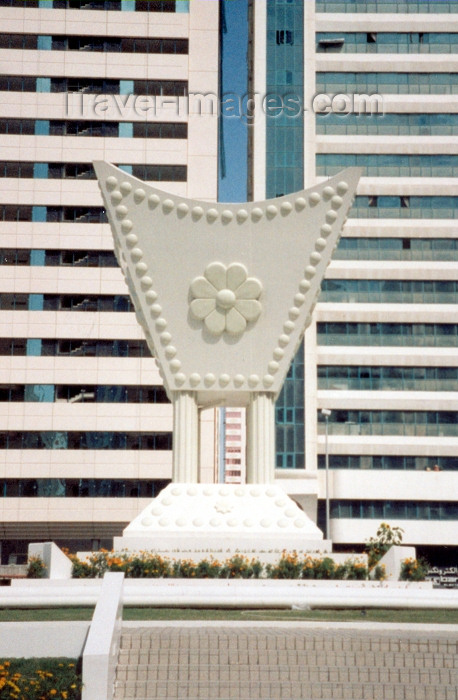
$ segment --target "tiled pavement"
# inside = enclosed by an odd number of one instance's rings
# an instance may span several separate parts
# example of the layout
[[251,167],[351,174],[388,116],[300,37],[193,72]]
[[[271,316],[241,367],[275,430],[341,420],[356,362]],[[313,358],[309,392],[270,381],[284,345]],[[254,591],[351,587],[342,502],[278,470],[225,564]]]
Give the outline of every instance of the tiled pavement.
[[201,626],[164,626],[124,629],[117,675],[115,699],[135,698],[139,700],[161,698],[184,700],[191,698],[202,700],[256,700],[310,700],[314,699],[331,700],[458,700],[458,672],[457,635],[450,632],[426,631],[365,629],[286,626]]

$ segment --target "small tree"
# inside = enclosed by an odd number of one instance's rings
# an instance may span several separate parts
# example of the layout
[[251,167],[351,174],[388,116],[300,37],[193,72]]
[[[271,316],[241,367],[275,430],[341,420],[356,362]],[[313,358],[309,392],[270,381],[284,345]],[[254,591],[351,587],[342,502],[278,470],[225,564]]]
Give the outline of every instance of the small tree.
[[388,523],[382,522],[377,530],[375,538],[370,538],[366,543],[366,547],[365,547],[368,557],[369,571],[373,568],[389,549],[393,545],[397,546],[401,544],[404,530],[398,526],[392,527]]

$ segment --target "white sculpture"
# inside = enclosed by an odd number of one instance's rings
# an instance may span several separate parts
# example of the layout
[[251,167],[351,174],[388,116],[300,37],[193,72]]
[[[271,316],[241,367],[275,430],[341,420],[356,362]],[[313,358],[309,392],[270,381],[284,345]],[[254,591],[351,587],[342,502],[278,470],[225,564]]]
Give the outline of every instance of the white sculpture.
[[95,167],[115,242],[115,250],[148,343],[159,365],[166,389],[174,407],[174,449],[172,482],[197,483],[199,479],[198,448],[198,407],[221,405],[247,406],[247,483],[268,484],[274,479],[274,403],[311,316],[325,271],[337,242],[355,193],[361,170],[349,168],[321,185],[273,200],[239,204],[217,204],[191,200],[163,192],[104,162],[95,162]]

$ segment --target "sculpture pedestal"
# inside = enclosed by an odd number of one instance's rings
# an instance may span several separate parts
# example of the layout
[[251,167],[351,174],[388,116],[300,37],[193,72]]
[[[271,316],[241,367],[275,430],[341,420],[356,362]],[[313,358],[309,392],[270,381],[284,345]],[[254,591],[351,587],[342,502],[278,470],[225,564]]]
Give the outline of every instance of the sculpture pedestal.
[[199,484],[173,483],[166,487],[125,529],[122,536],[114,539],[114,550],[127,549],[131,551],[150,550],[171,558],[190,558],[196,561],[211,557],[222,560],[238,554],[259,559],[265,563],[275,562],[279,559],[283,550],[296,551],[299,555],[314,551],[331,552],[331,542],[323,539],[323,534],[311,520],[281,488],[270,484],[241,485]]

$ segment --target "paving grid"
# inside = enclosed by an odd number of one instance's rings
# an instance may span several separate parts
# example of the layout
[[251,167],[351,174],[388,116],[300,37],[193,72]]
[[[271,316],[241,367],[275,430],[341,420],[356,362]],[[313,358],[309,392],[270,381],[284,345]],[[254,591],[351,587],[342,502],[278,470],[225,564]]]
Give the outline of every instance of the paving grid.
[[314,700],[458,700],[458,676],[457,635],[450,632],[430,631],[335,629],[288,627],[208,627],[204,625],[192,627],[131,628],[123,630],[115,690],[115,699],[153,700],[157,698],[184,700],[191,698],[199,700]]

